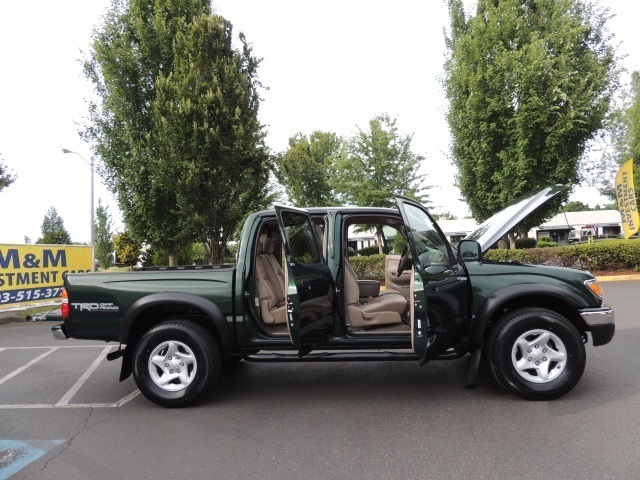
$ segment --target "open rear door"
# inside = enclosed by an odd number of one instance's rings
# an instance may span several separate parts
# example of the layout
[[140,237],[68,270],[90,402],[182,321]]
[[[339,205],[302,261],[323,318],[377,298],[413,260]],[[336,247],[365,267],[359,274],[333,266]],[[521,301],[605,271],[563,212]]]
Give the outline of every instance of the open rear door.
[[405,225],[408,238],[409,252],[413,261],[414,271],[412,318],[412,339],[414,351],[419,355],[423,364],[452,347],[469,331],[469,306],[470,292],[469,279],[464,267],[460,265],[446,237],[433,219],[422,205],[405,197],[397,196],[396,201]]
[[302,356],[326,342],[330,336],[333,326],[332,306],[333,282],[331,274],[322,256],[320,245],[315,229],[309,215],[306,211],[289,207],[276,206],[275,210],[284,247],[288,280],[286,296],[287,308],[287,323],[292,342]]

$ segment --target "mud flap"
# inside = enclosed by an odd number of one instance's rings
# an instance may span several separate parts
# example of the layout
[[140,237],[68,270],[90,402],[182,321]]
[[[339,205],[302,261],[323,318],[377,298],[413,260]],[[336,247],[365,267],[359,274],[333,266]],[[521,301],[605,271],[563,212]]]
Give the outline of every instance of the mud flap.
[[480,361],[482,353],[482,344],[473,349],[471,362],[469,367],[468,376],[468,383],[467,388],[474,388],[476,385],[476,381],[478,373]]

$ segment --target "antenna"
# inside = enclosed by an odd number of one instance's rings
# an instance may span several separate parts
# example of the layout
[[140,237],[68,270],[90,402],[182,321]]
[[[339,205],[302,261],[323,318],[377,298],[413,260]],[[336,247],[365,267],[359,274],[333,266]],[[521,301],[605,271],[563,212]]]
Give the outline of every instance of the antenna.
[[[579,249],[578,248],[578,242],[575,242],[574,245],[576,249],[576,251],[578,255],[578,262],[579,260],[581,270],[585,270],[584,265],[583,265],[580,253],[581,253]],[[571,229],[571,225],[569,223],[567,215],[563,205],[561,205],[561,208],[566,222],[569,229]]]

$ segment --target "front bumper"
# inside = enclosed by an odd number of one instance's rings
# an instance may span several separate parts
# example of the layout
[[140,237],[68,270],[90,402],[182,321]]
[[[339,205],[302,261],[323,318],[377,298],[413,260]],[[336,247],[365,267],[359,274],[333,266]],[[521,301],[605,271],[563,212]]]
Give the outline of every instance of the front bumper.
[[613,309],[606,304],[601,307],[580,310],[580,315],[587,325],[592,337],[592,342],[595,347],[609,343],[613,337],[615,332],[615,317]]

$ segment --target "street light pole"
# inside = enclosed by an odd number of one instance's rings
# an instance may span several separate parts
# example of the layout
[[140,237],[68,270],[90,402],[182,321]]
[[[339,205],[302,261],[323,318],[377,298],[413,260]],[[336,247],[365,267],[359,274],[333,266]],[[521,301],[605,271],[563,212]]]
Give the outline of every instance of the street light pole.
[[[91,167],[91,214],[90,218],[91,224],[91,229],[90,231],[91,237],[90,241],[91,245],[95,249],[95,221],[94,214],[95,216],[94,203],[94,162],[92,157],[91,162],[87,161],[86,159],[76,152],[63,147],[62,152],[66,154],[75,154]],[[93,261],[92,259],[92,272],[94,269]]]

